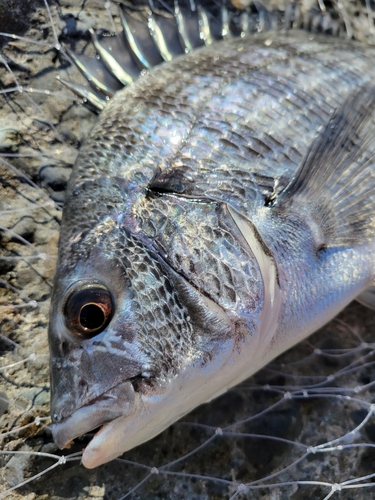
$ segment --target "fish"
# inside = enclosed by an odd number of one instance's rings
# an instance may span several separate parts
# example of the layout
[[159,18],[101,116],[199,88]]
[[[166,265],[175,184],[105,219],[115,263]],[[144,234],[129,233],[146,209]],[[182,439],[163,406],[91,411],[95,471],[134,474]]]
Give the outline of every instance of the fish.
[[197,406],[218,397],[329,321],[355,298],[374,308],[374,153],[375,89],[374,48],[354,41],[295,30],[275,30],[209,43],[150,68],[120,91],[107,103],[77,158],[65,196],[57,269],[52,297],[49,326],[52,433],[59,448],[69,447],[73,440],[86,433],[99,428],[83,452],[82,463],[87,468],[95,468],[156,435]]

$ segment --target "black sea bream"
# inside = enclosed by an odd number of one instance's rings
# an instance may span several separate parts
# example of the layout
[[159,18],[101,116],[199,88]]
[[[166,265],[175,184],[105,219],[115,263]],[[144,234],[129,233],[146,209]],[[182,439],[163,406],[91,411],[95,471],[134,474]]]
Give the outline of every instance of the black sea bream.
[[175,58],[152,69],[115,96],[102,113],[77,159],[66,195],[50,321],[51,372],[53,433],[56,443],[63,448],[80,435],[102,426],[83,453],[83,465],[94,468],[151,438],[201,403],[211,400],[254,373],[279,354],[315,331],[359,295],[371,305],[372,295],[368,290],[374,279],[375,136],[375,49],[356,42],[298,31],[269,32],[221,41]]

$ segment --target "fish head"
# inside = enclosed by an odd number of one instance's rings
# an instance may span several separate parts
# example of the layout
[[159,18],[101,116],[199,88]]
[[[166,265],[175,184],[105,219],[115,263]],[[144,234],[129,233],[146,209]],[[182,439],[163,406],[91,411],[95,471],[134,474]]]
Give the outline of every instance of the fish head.
[[132,413],[134,404],[134,392],[133,383],[144,370],[145,359],[137,351],[136,335],[132,323],[129,305],[131,301],[131,290],[126,285],[127,280],[116,261],[103,253],[100,238],[96,233],[97,244],[88,253],[86,244],[92,244],[90,235],[74,246],[79,255],[67,265],[65,260],[58,267],[51,306],[49,332],[51,389],[51,409],[54,438],[59,447],[67,447],[73,439],[120,415]]
[[133,208],[134,219],[132,224],[124,223],[124,217],[108,216],[94,227],[68,242],[69,249],[59,261],[51,307],[49,335],[50,346],[52,431],[56,443],[61,449],[83,434],[101,427],[84,451],[83,462],[87,467],[94,467],[151,438],[192,409],[224,392],[241,378],[241,362],[252,362],[247,358],[236,363],[244,344],[252,343],[256,352],[264,299],[262,276],[257,260],[244,240],[225,206],[210,202],[194,202],[176,197],[163,197],[148,201],[146,218],[144,199],[141,208]]

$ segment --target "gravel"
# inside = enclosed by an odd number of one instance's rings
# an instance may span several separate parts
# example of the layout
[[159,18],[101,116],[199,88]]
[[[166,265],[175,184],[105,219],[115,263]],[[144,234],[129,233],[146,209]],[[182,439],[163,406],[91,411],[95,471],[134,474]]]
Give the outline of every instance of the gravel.
[[[329,485],[373,473],[375,424],[370,415],[375,371],[373,336],[375,320],[372,312],[357,304],[350,305],[336,320],[237,388],[209,404],[202,406],[153,440],[125,454],[123,458],[93,470],[85,470],[76,459],[57,465],[62,454],[53,444],[49,427],[49,392],[47,330],[49,300],[53,279],[64,189],[79,148],[95,120],[95,116],[78,103],[56,78],[80,80],[80,76],[55,49],[50,21],[42,3],[30,0],[20,22],[11,23],[9,12],[15,13],[26,0],[0,1],[0,31],[11,31],[47,45],[35,45],[19,40],[7,40],[2,49],[9,68],[0,67],[0,81],[5,90],[21,84],[28,92],[6,92],[0,102],[0,262],[0,427],[4,434],[0,456],[0,493],[31,478],[36,478],[9,494],[8,498],[33,500],[62,499],[119,499],[128,493],[131,499],[227,499],[239,489],[237,498],[294,500],[323,499],[332,489]],[[78,51],[87,46],[87,26],[110,27],[108,19],[101,3],[87,0],[83,10],[77,1],[60,0],[61,9],[52,8],[56,28],[63,42]],[[273,482],[292,484],[246,491],[240,484],[261,481],[268,485],[267,476],[288,467],[304,455],[302,460],[275,477]],[[357,489],[340,492],[340,499],[368,499],[373,489]],[[63,453],[67,455],[80,451],[87,441],[86,436]],[[341,437],[340,441],[324,453],[316,446]],[[329,484],[301,485],[297,481],[318,481]],[[274,439],[256,438],[253,434],[270,435]]]

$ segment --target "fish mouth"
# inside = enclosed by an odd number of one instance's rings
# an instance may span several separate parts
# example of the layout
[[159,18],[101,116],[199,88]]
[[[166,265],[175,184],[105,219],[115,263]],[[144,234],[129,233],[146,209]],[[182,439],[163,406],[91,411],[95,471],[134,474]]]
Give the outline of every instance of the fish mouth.
[[133,386],[128,380],[116,386],[100,396],[87,405],[80,408],[71,415],[62,421],[52,425],[52,433],[54,441],[60,449],[69,448],[75,439],[106,424],[120,417],[129,416],[134,412],[135,406],[135,394]]

